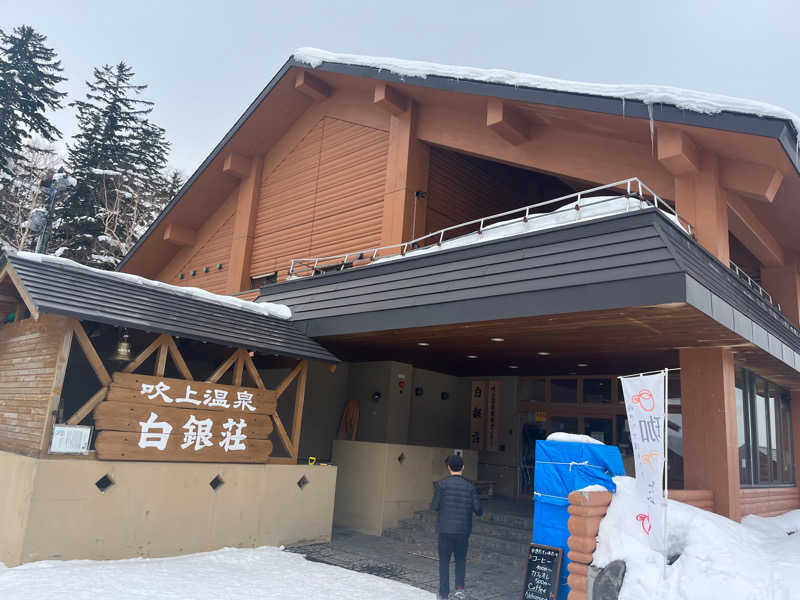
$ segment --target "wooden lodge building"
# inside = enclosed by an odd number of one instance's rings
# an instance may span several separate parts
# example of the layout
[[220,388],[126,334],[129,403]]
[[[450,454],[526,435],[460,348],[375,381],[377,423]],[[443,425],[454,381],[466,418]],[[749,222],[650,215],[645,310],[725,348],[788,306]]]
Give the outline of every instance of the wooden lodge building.
[[[507,498],[531,496],[534,441],[556,431],[583,433],[619,447],[629,463],[631,447],[617,376],[669,367],[669,480],[673,495],[733,518],[800,508],[796,471],[800,452],[800,178],[798,124],[789,113],[761,104],[665,88],[583,85],[510,73],[302,50],[289,59],[121,263],[118,273],[99,272],[54,258],[8,251],[0,269],[0,470],[10,484],[0,495],[0,561],[10,564],[48,558],[111,558],[326,539],[334,523],[378,534],[427,504],[446,455],[463,449],[468,474]],[[64,424],[94,427],[85,455],[54,454],[56,438],[74,431]]]

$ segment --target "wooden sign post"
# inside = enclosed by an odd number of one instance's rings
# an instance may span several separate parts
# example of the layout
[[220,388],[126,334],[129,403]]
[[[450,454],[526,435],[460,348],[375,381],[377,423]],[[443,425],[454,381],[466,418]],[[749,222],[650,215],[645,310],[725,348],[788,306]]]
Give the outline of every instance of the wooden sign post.
[[106,401],[100,403],[94,412],[95,426],[99,432],[95,443],[98,459],[120,460],[265,463],[272,452],[272,443],[268,438],[273,429],[272,416],[276,411],[277,393],[272,390],[116,372],[113,376]]
[[522,600],[555,600],[558,596],[560,581],[560,571],[562,560],[563,550],[560,548],[531,543],[527,554],[526,567]]

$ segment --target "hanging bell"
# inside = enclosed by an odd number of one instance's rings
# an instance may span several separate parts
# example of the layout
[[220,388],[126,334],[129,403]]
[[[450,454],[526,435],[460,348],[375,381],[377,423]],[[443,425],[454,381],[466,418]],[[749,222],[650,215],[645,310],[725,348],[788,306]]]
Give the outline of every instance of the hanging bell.
[[110,358],[111,361],[118,362],[129,362],[131,359],[131,346],[127,329],[121,328],[117,346],[114,352]]

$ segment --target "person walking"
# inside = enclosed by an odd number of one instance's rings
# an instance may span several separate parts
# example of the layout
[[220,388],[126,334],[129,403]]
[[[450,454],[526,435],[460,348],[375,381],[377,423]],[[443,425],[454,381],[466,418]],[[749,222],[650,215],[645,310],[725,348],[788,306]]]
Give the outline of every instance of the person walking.
[[450,597],[449,567],[451,554],[455,559],[455,591],[453,597],[458,600],[465,598],[466,557],[469,538],[472,528],[472,514],[482,515],[483,511],[477,491],[473,483],[463,477],[464,462],[462,456],[452,455],[447,460],[448,470],[451,475],[437,482],[431,508],[438,512],[437,524],[440,585],[438,598],[444,600]]

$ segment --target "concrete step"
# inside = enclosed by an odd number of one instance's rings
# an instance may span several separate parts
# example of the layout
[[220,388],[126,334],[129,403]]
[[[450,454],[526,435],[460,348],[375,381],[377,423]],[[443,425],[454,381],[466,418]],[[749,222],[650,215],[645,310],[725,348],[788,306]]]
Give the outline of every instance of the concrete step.
[[[473,533],[470,537],[469,547],[471,552],[477,552],[481,554],[493,554],[516,558],[525,557],[528,546],[528,540],[523,541],[506,539]],[[383,532],[384,536],[404,543],[427,547],[435,551],[437,544],[437,537],[435,531],[429,531],[418,528],[402,525]]]
[[[524,527],[510,526],[504,521],[488,520],[480,518],[473,518],[473,525],[472,534],[499,538],[524,543],[528,542],[531,538],[532,532],[532,519],[529,526],[526,522]],[[426,514],[416,514],[413,518],[401,521],[400,526],[405,526],[409,528],[417,527],[422,531],[435,532],[436,524],[436,513],[432,511],[425,511]]]
[[[533,515],[531,510],[531,516],[523,516],[497,512],[485,511],[482,517],[473,517],[473,526],[478,523],[486,523],[494,525],[499,525],[513,529],[527,531],[529,535],[533,528]],[[437,515],[436,511],[428,510],[416,512],[413,518],[428,523],[436,524]]]

